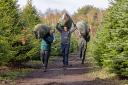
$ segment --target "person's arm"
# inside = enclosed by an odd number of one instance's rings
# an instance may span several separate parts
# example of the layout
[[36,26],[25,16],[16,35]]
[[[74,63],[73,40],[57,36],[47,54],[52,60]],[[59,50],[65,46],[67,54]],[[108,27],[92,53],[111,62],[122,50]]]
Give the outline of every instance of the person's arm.
[[82,36],[80,32],[81,31],[78,31],[78,35],[81,39]]
[[55,37],[56,39],[55,34],[55,33],[53,33],[53,42],[55,42]]
[[73,28],[70,29],[70,33],[72,33],[77,29],[76,24],[73,24]]
[[57,22],[56,29],[60,32],[62,32],[62,29],[60,24],[58,23]]
[[48,37],[48,41],[51,43],[53,43],[54,37],[54,35],[52,34]]

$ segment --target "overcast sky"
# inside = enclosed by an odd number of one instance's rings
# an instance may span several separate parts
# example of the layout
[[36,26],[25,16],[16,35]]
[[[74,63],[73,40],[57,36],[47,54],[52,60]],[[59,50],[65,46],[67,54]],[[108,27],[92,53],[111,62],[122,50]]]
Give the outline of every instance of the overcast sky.
[[[79,8],[86,5],[92,5],[99,8],[104,9],[108,8],[109,4],[108,0],[33,0],[33,5],[39,10],[43,13],[45,13],[48,8],[54,9],[58,9],[61,10],[65,9],[71,14],[72,14]],[[28,0],[18,0],[18,4],[20,4],[20,6],[22,9],[25,5],[27,1]]]

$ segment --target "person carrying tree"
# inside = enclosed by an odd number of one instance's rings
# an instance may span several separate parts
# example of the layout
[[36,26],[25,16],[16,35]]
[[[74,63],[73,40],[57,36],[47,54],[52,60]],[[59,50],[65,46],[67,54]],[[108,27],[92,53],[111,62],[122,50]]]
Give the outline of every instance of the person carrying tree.
[[85,21],[79,21],[79,23],[78,21],[76,25],[78,29],[79,34],[78,32],[79,38],[79,57],[83,59],[82,60],[81,64],[84,64],[85,58],[87,47],[87,43],[89,42],[90,38],[90,33],[89,35],[90,29]]
[[[61,51],[63,58],[63,67],[67,67],[69,65],[68,61],[69,55],[70,43],[71,33],[74,32],[74,29],[70,29],[67,25],[62,26],[60,23],[57,23],[56,28],[61,34]],[[75,28],[75,25],[74,26]]]
[[42,39],[41,42],[41,46],[40,57],[44,67],[44,72],[46,72],[48,64],[48,62],[51,50],[51,43],[53,42],[54,38],[54,30],[52,29],[50,29],[50,32],[45,35]]

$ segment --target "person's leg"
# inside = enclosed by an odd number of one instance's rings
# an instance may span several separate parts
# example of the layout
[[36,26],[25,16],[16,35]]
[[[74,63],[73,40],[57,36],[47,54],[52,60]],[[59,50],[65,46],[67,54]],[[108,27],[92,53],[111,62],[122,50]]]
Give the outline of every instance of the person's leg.
[[82,60],[82,64],[84,64],[85,59],[86,55],[87,43],[85,43],[83,50],[83,56],[82,54],[83,59]]
[[43,65],[44,65],[44,50],[41,50],[40,53],[40,58]]
[[83,53],[82,64],[84,64],[86,53],[86,49],[84,49]]
[[65,64],[68,65],[68,63],[69,51],[70,45],[68,44],[66,44],[65,49]]
[[63,59],[63,65],[65,65],[65,45],[63,44],[61,44],[61,51]]
[[50,52],[49,51],[45,51],[44,61],[45,69],[47,69],[49,57],[50,53],[49,55]]
[[82,58],[82,54],[83,48],[81,45],[79,49],[79,54],[80,58]]
[[83,42],[82,44],[83,41],[81,39],[79,46],[79,57],[82,58],[82,54],[83,48]]

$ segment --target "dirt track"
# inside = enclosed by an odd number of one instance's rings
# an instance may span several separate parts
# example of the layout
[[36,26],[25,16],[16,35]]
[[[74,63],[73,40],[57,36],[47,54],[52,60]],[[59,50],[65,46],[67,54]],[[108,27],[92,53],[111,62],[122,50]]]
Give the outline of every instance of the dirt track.
[[79,55],[73,54],[75,55],[71,55],[69,61],[70,61],[69,63],[73,66],[69,66],[66,70],[63,69],[62,64],[62,59],[60,58],[53,62],[49,64],[49,67],[47,72],[43,72],[43,70],[41,68],[39,69],[34,70],[34,71],[25,77],[21,79],[17,80],[17,81],[16,85],[120,85],[115,82],[108,79],[101,79],[96,76],[95,77],[92,73],[92,75],[86,75],[89,73],[93,71],[94,71],[94,67],[90,66],[89,63],[85,63],[84,65],[79,64],[81,63],[81,61],[78,56]]

